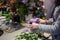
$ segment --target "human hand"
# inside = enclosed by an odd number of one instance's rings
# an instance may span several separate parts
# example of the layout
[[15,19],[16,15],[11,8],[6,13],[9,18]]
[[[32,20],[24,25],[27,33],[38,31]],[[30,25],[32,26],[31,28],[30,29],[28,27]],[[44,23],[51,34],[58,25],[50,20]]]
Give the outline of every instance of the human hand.
[[32,23],[29,28],[33,30],[38,29],[38,24],[34,23]]
[[47,22],[45,20],[41,19],[39,19],[40,23],[41,24],[45,24]]

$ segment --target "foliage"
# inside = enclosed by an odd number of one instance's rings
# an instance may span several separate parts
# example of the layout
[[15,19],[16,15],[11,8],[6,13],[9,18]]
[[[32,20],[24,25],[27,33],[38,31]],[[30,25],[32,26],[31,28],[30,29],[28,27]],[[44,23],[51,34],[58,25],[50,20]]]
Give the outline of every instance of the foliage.
[[42,36],[42,33],[40,32],[32,34],[33,33],[25,32],[27,33],[23,33],[21,34],[16,36],[15,40],[50,40],[49,37]]
[[7,20],[8,18],[10,21],[11,18],[11,14],[3,14],[1,15],[6,17]]
[[15,3],[15,7],[19,13],[20,14],[21,20],[23,20],[25,15],[27,15],[28,11],[28,5],[21,2],[16,1],[18,2]]
[[9,24],[9,23],[11,19],[11,14],[3,14],[1,15],[6,17],[6,22],[4,23],[8,24]]
[[22,33],[21,35],[17,35],[15,40],[19,40],[23,39],[30,40],[38,40],[39,36],[41,39],[41,33],[37,33],[33,34],[29,33]]

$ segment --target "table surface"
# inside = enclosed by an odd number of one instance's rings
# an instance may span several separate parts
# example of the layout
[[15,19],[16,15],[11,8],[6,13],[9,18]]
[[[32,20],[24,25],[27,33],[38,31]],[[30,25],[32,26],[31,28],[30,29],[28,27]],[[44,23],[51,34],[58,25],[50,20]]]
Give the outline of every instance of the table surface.
[[[24,29],[24,28],[11,33],[7,33],[5,32],[0,38],[0,40],[14,40],[16,36],[17,35],[21,34],[21,33]],[[47,35],[48,36],[46,32],[45,35]],[[41,40],[40,38],[39,40]]]
[[0,38],[0,40],[14,40],[17,34],[18,36],[22,31],[22,29],[19,30],[11,33],[7,33],[5,32]]

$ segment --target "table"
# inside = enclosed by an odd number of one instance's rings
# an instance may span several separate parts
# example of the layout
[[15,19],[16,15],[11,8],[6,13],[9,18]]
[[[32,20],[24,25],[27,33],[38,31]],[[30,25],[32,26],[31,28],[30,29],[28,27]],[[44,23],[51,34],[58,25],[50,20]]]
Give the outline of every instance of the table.
[[[21,34],[21,32],[25,29],[23,28],[21,29],[11,33],[7,33],[3,34],[0,38],[0,40],[14,40],[16,36],[17,35]],[[38,40],[43,40],[41,39],[40,39]],[[45,33],[45,35],[46,35],[46,34]]]

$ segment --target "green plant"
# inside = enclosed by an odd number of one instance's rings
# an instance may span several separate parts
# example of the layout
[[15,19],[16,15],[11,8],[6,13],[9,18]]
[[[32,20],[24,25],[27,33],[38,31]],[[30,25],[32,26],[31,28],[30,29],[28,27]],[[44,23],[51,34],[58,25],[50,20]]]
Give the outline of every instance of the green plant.
[[15,4],[15,8],[19,10],[16,11],[18,11],[20,15],[20,19],[21,21],[24,20],[25,15],[27,15],[28,11],[28,5],[21,2],[18,2],[18,0]]
[[5,16],[6,20],[5,24],[9,24],[9,23],[11,19],[11,14],[2,14],[2,16]]
[[33,33],[35,34],[27,33],[22,33],[21,35],[17,35],[15,40],[19,40],[23,39],[30,40],[38,40],[38,38],[41,38],[41,33]]

